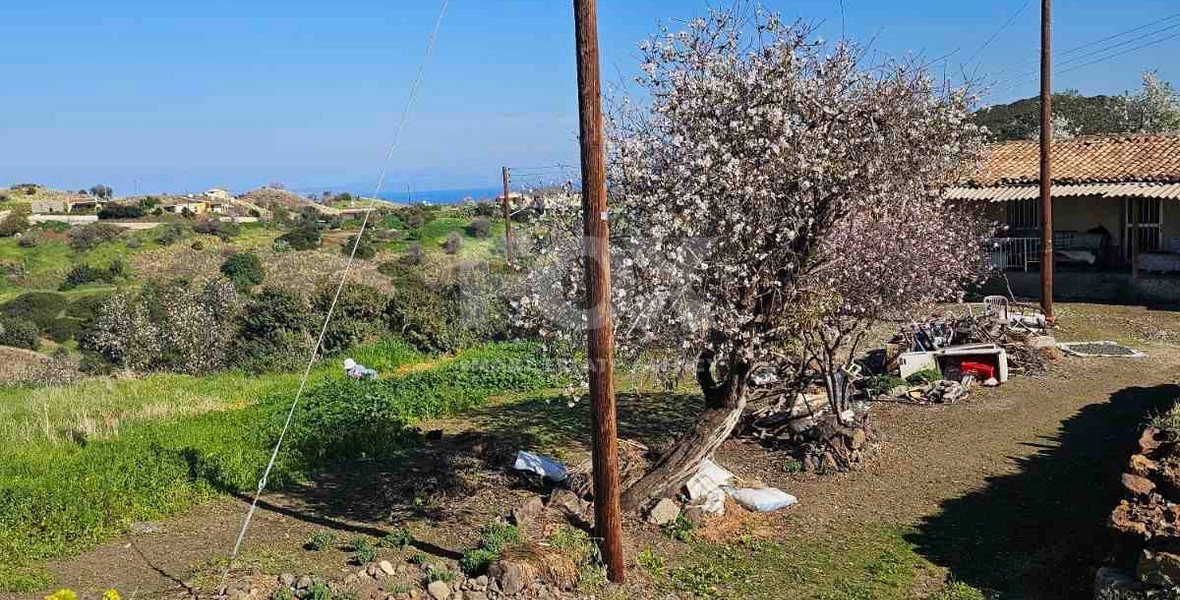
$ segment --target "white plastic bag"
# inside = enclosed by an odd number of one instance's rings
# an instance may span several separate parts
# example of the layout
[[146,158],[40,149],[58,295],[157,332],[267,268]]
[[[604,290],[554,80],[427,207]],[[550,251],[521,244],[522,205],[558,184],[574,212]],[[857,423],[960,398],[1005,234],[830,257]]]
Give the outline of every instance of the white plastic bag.
[[797,498],[778,489],[773,488],[755,489],[739,489],[727,488],[726,490],[742,507],[755,512],[771,512],[799,503]]
[[729,484],[736,476],[707,458],[702,461],[697,473],[686,483],[689,499],[695,501],[708,497],[713,492]]
[[568,477],[567,470],[564,464],[549,458],[541,456],[525,451],[519,451],[513,468],[519,471],[523,471],[532,472],[546,477],[555,482],[560,482],[565,481]]

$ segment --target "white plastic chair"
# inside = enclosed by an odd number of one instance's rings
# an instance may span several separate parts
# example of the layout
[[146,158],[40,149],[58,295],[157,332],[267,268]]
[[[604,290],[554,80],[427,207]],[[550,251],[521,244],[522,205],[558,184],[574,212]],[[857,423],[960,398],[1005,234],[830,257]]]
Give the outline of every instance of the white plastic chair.
[[1009,320],[1009,302],[1007,297],[995,295],[984,297],[985,315],[994,316],[1001,319]]

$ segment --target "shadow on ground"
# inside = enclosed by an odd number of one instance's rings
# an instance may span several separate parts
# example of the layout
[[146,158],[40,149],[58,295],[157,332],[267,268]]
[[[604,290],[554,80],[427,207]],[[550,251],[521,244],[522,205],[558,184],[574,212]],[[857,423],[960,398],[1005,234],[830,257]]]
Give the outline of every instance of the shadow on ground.
[[1118,501],[1119,475],[1133,448],[1136,427],[1153,414],[1167,410],[1180,396],[1180,385],[1162,385],[1148,388],[1132,387],[1115,392],[1107,402],[1089,405],[1062,423],[1057,435],[1024,443],[1035,451],[1027,456],[1010,458],[1020,466],[1017,473],[989,478],[983,488],[962,497],[944,501],[938,514],[928,518],[907,538],[921,555],[948,569],[954,579],[1003,598],[1041,599],[1090,598],[1093,573],[1108,551],[1104,529],[1105,517]]
[[[385,436],[392,440],[418,439],[413,446],[391,445],[370,458],[337,463],[315,470],[302,484],[294,474],[279,482],[282,494],[267,494],[258,502],[261,509],[339,532],[380,537],[391,532],[397,524],[411,521],[450,522],[485,522],[495,516],[489,513],[517,503],[516,494],[541,492],[541,478],[517,473],[511,469],[518,449],[547,453],[570,446],[587,448],[589,436],[589,406],[585,399],[571,407],[563,397],[537,397],[518,402],[485,407],[463,414],[462,423],[469,431],[439,437],[418,434]],[[621,437],[653,445],[672,440],[704,406],[698,397],[673,394],[621,394],[618,398]],[[254,496],[224,476],[217,463],[192,448],[184,453],[192,478],[202,480],[248,505]],[[458,559],[456,550],[418,542],[417,549],[435,556]]]

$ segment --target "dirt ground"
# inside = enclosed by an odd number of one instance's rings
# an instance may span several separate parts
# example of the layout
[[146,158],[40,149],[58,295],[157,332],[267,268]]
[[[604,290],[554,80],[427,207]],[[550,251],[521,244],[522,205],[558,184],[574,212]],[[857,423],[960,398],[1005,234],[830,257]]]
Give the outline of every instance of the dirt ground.
[[[716,459],[747,481],[780,487],[800,498],[800,504],[776,515],[773,527],[792,539],[841,535],[882,526],[903,529],[906,542],[945,577],[1004,598],[1088,598],[1093,571],[1105,558],[1102,523],[1117,494],[1118,475],[1134,440],[1133,427],[1180,399],[1180,313],[1139,308],[1075,304],[1062,306],[1059,341],[1117,339],[1148,352],[1148,359],[1060,359],[1050,374],[1036,378],[1015,378],[1001,388],[974,391],[969,399],[950,406],[876,405],[873,416],[887,439],[882,455],[861,472],[823,477],[787,473],[780,456],[752,444],[728,441]],[[307,552],[299,548],[311,533],[330,528],[341,539],[353,534],[382,535],[396,523],[406,523],[429,560],[455,561],[482,525],[536,491],[502,469],[518,447],[532,447],[576,462],[585,452],[586,407],[571,408],[550,398],[499,401],[460,418],[430,425],[445,430],[445,438],[409,455],[359,464],[347,472],[321,477],[304,489],[263,495],[235,577],[269,579],[280,571],[342,574],[348,557],[343,551]],[[91,593],[114,586],[138,598],[178,598],[210,591],[233,543],[249,497],[223,500],[157,525],[158,531],[130,535],[75,558],[50,564],[61,586]],[[655,444],[666,441],[689,420],[698,402],[689,396],[639,396],[620,394],[621,436]],[[628,532],[630,550],[642,547],[659,534],[636,524]],[[913,595],[921,598],[944,584],[942,579],[916,583]],[[647,597],[640,582],[624,597]]]

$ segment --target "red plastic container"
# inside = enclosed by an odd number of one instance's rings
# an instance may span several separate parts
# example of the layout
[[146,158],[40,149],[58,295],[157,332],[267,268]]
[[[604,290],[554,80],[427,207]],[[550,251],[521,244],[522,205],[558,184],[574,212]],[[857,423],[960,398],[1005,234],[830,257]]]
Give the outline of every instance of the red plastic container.
[[960,371],[964,374],[972,374],[980,381],[995,377],[996,369],[995,365],[976,361],[972,361],[964,360],[959,365]]

